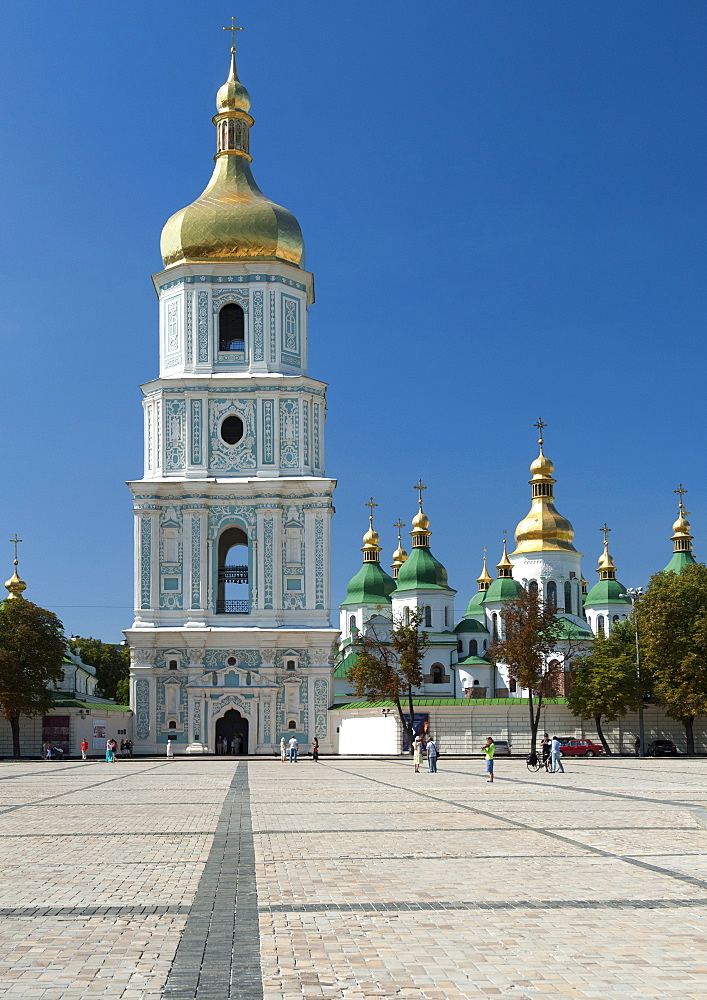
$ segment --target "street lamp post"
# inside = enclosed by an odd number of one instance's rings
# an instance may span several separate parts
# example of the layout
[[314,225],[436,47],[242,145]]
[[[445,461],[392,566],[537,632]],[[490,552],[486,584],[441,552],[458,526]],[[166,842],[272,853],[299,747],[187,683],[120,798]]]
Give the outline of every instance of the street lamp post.
[[644,721],[643,694],[641,688],[640,655],[638,624],[636,609],[638,601],[643,594],[643,588],[639,587],[635,588],[627,588],[627,595],[630,599],[632,604],[635,634],[636,664],[636,669],[639,692],[641,699],[638,711],[639,729],[639,757],[645,757]]

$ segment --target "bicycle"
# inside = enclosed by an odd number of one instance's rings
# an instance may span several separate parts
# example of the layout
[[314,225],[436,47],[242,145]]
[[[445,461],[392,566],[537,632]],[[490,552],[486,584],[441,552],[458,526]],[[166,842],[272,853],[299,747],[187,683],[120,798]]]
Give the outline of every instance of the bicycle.
[[540,757],[534,752],[532,752],[527,755],[526,760],[527,769],[532,772],[537,772],[543,768],[548,772],[551,770],[551,757],[549,756],[544,758]]

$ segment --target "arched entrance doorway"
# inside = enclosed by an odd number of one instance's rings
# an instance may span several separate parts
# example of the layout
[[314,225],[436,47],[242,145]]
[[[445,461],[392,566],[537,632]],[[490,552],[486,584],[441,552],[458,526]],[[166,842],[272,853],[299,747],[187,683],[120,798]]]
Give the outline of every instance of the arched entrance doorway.
[[248,754],[248,737],[249,727],[248,720],[242,717],[236,709],[230,709],[224,715],[216,721],[215,738],[216,744],[214,748],[217,754],[222,752],[221,740],[225,738],[228,743],[228,753],[233,755],[232,740],[236,740],[235,754]]

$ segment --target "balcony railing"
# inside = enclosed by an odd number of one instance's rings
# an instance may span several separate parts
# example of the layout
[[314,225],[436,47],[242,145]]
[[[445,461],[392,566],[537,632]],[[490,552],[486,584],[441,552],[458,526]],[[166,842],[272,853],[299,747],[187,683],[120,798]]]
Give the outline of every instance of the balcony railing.
[[237,583],[239,584],[248,583],[248,565],[225,565],[219,568],[218,577],[218,583]]
[[248,614],[250,611],[250,604],[249,600],[225,600],[216,602],[216,614]]

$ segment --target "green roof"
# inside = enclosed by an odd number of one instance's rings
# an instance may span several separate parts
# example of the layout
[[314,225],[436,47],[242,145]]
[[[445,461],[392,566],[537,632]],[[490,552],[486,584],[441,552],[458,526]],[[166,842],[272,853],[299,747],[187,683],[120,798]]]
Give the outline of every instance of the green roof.
[[456,625],[454,630],[457,634],[462,633],[477,633],[479,632],[488,634],[488,629],[485,624],[480,622],[473,618],[464,618]]
[[604,580],[598,582],[593,586],[584,599],[584,607],[595,605],[602,606],[609,604],[631,604],[631,600],[626,593],[626,589],[621,583],[616,580]]
[[346,674],[356,661],[357,653],[352,647],[335,669],[333,673],[334,678],[346,679]]
[[348,584],[346,596],[340,607],[344,608],[351,605],[358,606],[367,604],[376,605],[391,604],[390,595],[397,585],[392,577],[384,571],[379,562],[364,562],[361,568]]
[[63,696],[63,692],[56,692],[52,699],[52,707],[73,708],[78,708],[89,709],[95,714],[102,712],[130,712],[130,706],[120,705],[111,701],[103,702],[95,702],[87,701],[68,696]]
[[[435,698],[415,697],[413,701],[413,707],[443,707],[450,706],[454,707],[482,705],[506,706],[519,705],[527,706],[528,698],[490,698],[480,699],[458,698]],[[374,701],[340,702],[332,705],[329,711],[352,709],[370,709],[395,708],[395,702],[387,700]],[[543,698],[543,705],[566,705],[566,698]],[[403,705],[404,712],[406,707],[406,701]]]
[[483,606],[484,599],[486,595],[486,591],[477,591],[470,600],[465,611],[465,617],[468,616],[485,617]]
[[504,577],[494,579],[484,597],[484,604],[494,602],[501,602],[515,599],[523,589],[521,584],[512,578]]
[[682,552],[675,552],[669,562],[664,569],[663,572],[672,572],[679,574],[685,567],[697,563],[691,552],[680,551]]
[[398,571],[396,592],[423,589],[438,589],[451,590],[448,584],[447,572],[444,566],[434,557],[429,549],[425,547],[414,547],[409,557]]
[[577,624],[573,621],[563,616],[558,616],[557,620],[562,628],[557,637],[559,640],[580,639],[594,639],[594,633],[587,627],[583,627]]
[[491,666],[491,663],[487,658],[471,655],[460,660],[455,664],[450,665],[453,667],[464,665],[476,665]]

